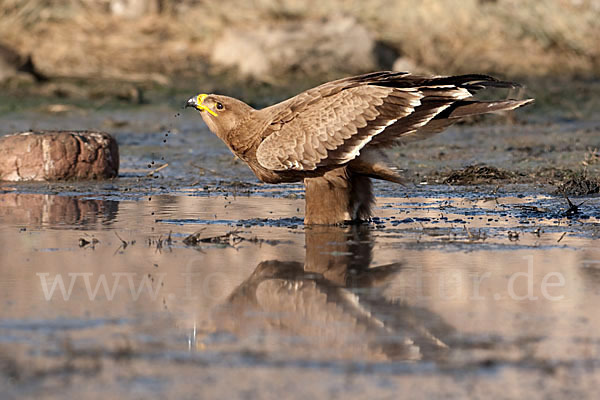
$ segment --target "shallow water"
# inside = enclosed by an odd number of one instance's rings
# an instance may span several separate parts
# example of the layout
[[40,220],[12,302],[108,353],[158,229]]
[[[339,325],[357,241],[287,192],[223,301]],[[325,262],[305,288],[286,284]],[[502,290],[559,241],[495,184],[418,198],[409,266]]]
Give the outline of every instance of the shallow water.
[[[153,113],[136,120],[129,113],[123,117],[129,127],[115,133],[121,145],[122,171],[120,178],[106,183],[0,183],[0,384],[6,397],[191,397],[189,393],[218,397],[382,397],[404,392],[409,397],[504,397],[593,396],[600,360],[600,323],[596,316],[600,301],[600,197],[572,199],[579,209],[570,211],[567,200],[536,184],[492,186],[377,185],[377,216],[369,224],[341,227],[304,227],[303,190],[297,185],[259,185],[245,167],[232,160],[224,147],[186,118],[161,127]],[[104,126],[107,115],[99,114],[69,121]],[[187,246],[183,240],[193,233],[215,240]],[[15,115],[5,127],[28,129],[23,118]],[[35,126],[49,128],[62,121],[50,115]],[[482,127],[463,132],[469,142]],[[170,166],[148,177],[148,172],[167,162]],[[411,155],[408,165],[430,162]],[[450,143],[459,138],[459,131],[450,131]]]
[[[301,222],[303,203],[301,199],[222,195],[153,195],[151,200],[103,200],[71,196],[6,192],[0,196],[1,286],[0,352],[5,383],[15,395],[50,388],[63,379],[79,381],[116,394],[135,389],[141,393],[184,393],[186,385],[178,378],[199,370],[211,377],[217,394],[232,393],[225,382],[250,368],[260,379],[295,382],[295,375],[324,374],[312,384],[328,391],[333,383],[324,377],[352,374],[367,380],[386,376],[389,383],[368,383],[383,392],[399,386],[409,374],[438,383],[445,375],[472,377],[474,371],[489,371],[498,380],[513,384],[514,374],[526,368],[528,374],[545,376],[552,371],[593,378],[599,354],[600,328],[596,315],[600,299],[600,263],[598,199],[587,199],[577,216],[566,217],[564,200],[542,196],[500,196],[489,198],[465,190],[448,198],[436,196],[442,188],[427,188],[434,196],[425,197],[422,190],[403,198],[378,198],[377,220],[367,225],[343,227],[304,227]],[[235,237],[216,243],[186,246],[182,239],[199,230],[202,237],[215,237],[235,230]],[[551,217],[531,212],[530,207],[546,208]],[[75,385],[66,392],[74,395],[82,389]]]

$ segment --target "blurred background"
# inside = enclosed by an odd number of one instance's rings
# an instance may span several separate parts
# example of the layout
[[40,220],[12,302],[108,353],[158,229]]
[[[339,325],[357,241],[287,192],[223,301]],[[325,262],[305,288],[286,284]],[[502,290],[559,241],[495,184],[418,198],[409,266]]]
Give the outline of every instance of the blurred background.
[[[375,0],[369,1],[309,0],[0,0],[0,84],[4,90],[0,110],[15,106],[15,99],[53,97],[139,103],[156,101],[177,92],[217,91],[238,96],[255,105],[264,105],[321,82],[342,76],[383,69],[435,74],[488,73],[504,78],[525,81],[541,103],[568,101],[552,95],[566,92],[569,103],[557,106],[571,110],[572,117],[584,114],[577,99],[591,94],[600,73],[600,0],[552,0],[542,1],[500,0],[457,0],[435,1]],[[569,86],[564,82],[579,82]]]

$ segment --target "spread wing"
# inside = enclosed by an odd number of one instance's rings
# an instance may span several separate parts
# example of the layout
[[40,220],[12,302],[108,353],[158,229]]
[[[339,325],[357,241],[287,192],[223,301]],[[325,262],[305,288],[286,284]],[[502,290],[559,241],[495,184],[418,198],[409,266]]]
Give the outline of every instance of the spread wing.
[[513,84],[498,81],[490,77],[479,75],[466,75],[455,77],[424,78],[403,73],[379,72],[330,82],[312,89],[277,105],[262,110],[271,120],[264,134],[265,138],[258,148],[256,154],[257,160],[264,168],[276,171],[292,170],[308,171],[327,166],[342,165],[358,157],[362,148],[370,142],[386,146],[404,136],[414,133],[451,105],[471,96],[471,92],[486,86],[509,87]]

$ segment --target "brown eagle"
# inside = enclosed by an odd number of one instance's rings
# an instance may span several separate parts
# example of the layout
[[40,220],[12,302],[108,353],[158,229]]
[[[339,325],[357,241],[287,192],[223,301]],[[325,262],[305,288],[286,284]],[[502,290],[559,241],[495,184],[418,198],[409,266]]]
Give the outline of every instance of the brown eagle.
[[515,88],[518,84],[498,80],[490,76],[474,74],[444,77],[430,77],[387,71],[354,76],[325,83],[277,104],[258,110],[234,98],[213,94],[200,94],[189,99],[185,106],[197,109],[210,130],[225,142],[232,152],[246,163],[260,180],[267,183],[304,182],[306,203],[305,224],[334,224],[370,218],[374,199],[370,177],[400,183],[402,179],[393,168],[389,167],[382,149],[408,141],[423,139],[441,131],[462,118],[474,115],[513,109],[531,103],[534,99],[518,100],[481,101],[472,97],[476,91],[490,87]]

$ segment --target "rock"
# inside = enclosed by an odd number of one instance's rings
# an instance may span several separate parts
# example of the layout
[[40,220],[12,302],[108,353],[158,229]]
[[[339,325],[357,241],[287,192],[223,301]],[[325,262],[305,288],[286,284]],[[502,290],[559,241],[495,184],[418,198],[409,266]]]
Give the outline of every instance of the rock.
[[103,179],[117,177],[119,165],[118,146],[115,139],[106,133],[85,131],[35,131],[18,133],[0,137],[0,180],[15,181],[25,181],[32,180],[36,181],[82,179]]
[[242,76],[266,81],[298,72],[310,76],[326,76],[335,73],[353,74],[376,69],[377,63],[375,52],[375,42],[371,34],[361,25],[351,18],[337,18],[324,21],[297,21],[274,25],[264,25],[246,28],[233,28],[226,30],[215,44],[211,57],[214,64],[229,68],[236,68]]

